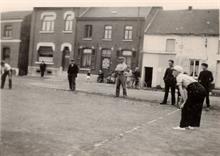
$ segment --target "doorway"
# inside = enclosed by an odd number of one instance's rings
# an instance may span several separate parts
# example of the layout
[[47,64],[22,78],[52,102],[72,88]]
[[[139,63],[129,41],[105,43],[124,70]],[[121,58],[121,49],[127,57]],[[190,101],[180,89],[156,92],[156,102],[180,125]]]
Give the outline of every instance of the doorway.
[[9,47],[4,47],[3,49],[2,56],[2,60],[7,61],[5,62],[10,63],[10,52],[11,52]]
[[153,68],[151,67],[145,67],[145,79],[144,79],[145,81],[144,86],[146,87],[150,87],[148,88],[152,87],[152,82],[153,72]]
[[104,74],[104,76],[106,76],[110,74],[111,64],[111,55],[112,51],[109,49],[103,49],[102,51],[101,64],[101,68]]
[[70,53],[69,47],[65,47],[63,51],[62,61],[62,65],[63,71],[67,71],[69,65]]

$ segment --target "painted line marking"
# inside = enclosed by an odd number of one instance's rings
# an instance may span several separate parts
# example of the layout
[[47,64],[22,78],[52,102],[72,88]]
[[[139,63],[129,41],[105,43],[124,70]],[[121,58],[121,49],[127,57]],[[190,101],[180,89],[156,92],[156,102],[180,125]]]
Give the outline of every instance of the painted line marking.
[[[159,120],[161,120],[165,118],[161,116],[161,117],[156,118],[156,119],[149,121],[145,124],[141,124],[140,126],[137,126],[123,132],[118,135],[117,135],[111,139],[106,139],[98,143],[94,144],[94,147],[97,148],[104,145],[106,143],[110,142],[112,140],[119,138],[121,138],[127,134],[128,134],[132,133],[136,131],[144,126],[151,124]],[[168,116],[177,112],[181,110],[179,109],[173,111],[171,112],[166,114],[165,116]]]
[[177,110],[171,112],[166,115],[168,116],[177,112],[178,111],[182,110],[181,109],[177,109]]
[[95,144],[94,143],[94,147],[98,147],[103,145],[104,144],[110,140],[108,139],[106,139],[102,141]]
[[152,120],[146,123],[150,124],[153,123],[157,121],[155,118],[154,120]]

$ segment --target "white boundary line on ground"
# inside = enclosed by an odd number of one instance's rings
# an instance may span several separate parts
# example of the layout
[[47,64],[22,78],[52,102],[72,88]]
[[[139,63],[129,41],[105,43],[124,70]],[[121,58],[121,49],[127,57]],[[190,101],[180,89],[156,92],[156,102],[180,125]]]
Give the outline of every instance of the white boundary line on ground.
[[126,134],[130,134],[136,131],[144,126],[149,125],[158,121],[158,120],[162,120],[163,119],[167,116],[168,116],[177,112],[181,110],[179,109],[172,111],[166,114],[165,117],[163,117],[161,116],[157,118],[147,122],[146,124],[142,124],[138,126],[136,126],[119,134],[120,135],[116,135],[113,139],[106,139],[97,143],[94,144],[95,149],[98,149],[96,148],[100,147],[109,142],[112,140],[117,139],[115,138],[120,138],[126,135]]

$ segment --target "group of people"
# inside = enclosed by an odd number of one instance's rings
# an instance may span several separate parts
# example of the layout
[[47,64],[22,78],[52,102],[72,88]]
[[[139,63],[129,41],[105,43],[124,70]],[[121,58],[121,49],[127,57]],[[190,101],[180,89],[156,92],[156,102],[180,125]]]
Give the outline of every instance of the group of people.
[[[163,100],[160,104],[167,104],[168,95],[171,88],[171,104],[174,105],[176,104],[176,89],[178,94],[181,98],[181,103],[180,107],[182,111],[180,125],[174,128],[180,130],[191,129],[194,127],[199,127],[202,113],[203,103],[206,97],[207,110],[209,110],[210,106],[209,94],[210,90],[211,83],[213,82],[213,77],[212,73],[208,69],[208,64],[202,62],[202,70],[199,75],[197,80],[185,73],[182,67],[178,65],[174,66],[174,61],[169,59],[169,66],[166,70],[163,79],[165,83],[165,92]],[[136,87],[139,82],[140,72],[138,68],[133,72],[127,66],[123,57],[119,57],[118,64],[115,69],[116,85],[116,91],[115,96],[119,98],[120,92],[120,87],[122,86],[123,93],[123,97],[127,97],[127,89],[126,85],[130,85],[134,82]],[[76,88],[76,80],[79,69],[77,65],[74,60],[71,60],[67,71],[68,75],[69,85],[69,89],[74,92]],[[12,68],[6,62],[2,61],[1,64],[1,89],[5,88],[4,87],[5,82],[7,75],[9,80],[9,88],[12,89]],[[43,61],[40,66],[41,71],[41,75],[43,78],[46,66]],[[100,81],[102,82],[104,78],[104,74],[100,71],[99,75],[100,77]],[[87,78],[91,78],[90,77],[91,72],[87,73]],[[179,99],[177,102],[180,102]],[[134,81],[130,80],[133,79]]]
[[163,101],[159,104],[167,104],[167,101],[170,88],[171,90],[171,104],[175,106],[176,98],[175,99],[176,91],[176,87],[178,91],[178,96],[182,97],[181,98],[181,103],[180,107],[182,110],[180,125],[179,126],[174,128],[175,129],[182,130],[189,129],[193,129],[193,127],[199,127],[200,125],[201,116],[203,105],[203,103],[206,97],[206,103],[207,107],[206,110],[210,110],[210,101],[209,99],[210,87],[213,80],[213,76],[212,74],[208,69],[208,64],[204,63],[202,63],[202,70],[199,75],[198,80],[197,80],[190,76],[185,73],[184,72],[183,68],[180,66],[174,66],[174,62],[173,60],[169,60],[169,68],[167,68],[163,78],[165,83],[165,93]]

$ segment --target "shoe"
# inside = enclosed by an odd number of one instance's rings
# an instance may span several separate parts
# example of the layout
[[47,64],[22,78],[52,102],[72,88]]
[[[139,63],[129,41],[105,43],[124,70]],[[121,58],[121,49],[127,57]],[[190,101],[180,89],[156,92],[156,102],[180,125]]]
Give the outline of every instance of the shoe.
[[162,105],[166,105],[168,103],[163,102],[159,103]]
[[194,130],[195,128],[191,126],[186,127],[190,130]]
[[178,126],[179,127],[173,127],[174,130],[186,130],[186,128],[182,128]]

